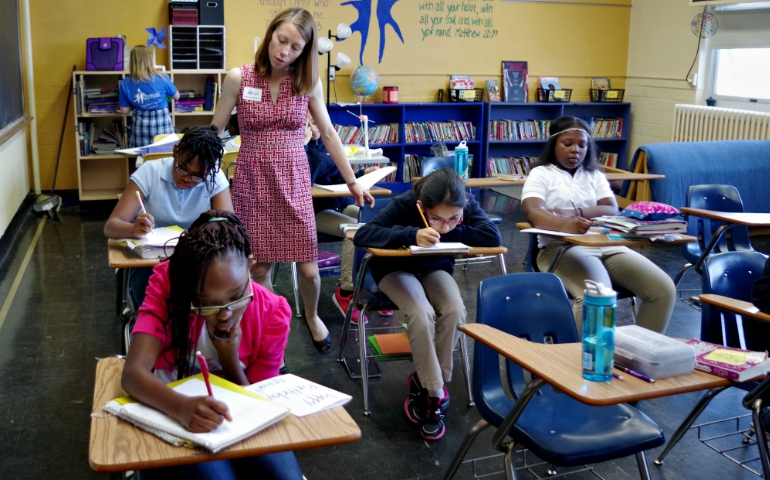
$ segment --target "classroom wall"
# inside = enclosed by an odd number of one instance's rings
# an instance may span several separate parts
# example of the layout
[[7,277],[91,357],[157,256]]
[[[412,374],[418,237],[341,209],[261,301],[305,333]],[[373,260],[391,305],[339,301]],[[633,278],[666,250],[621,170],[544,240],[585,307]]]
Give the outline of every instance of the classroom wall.
[[[688,5],[687,0],[634,0],[631,14],[628,45],[628,64],[625,99],[632,103],[632,109],[629,154],[633,153],[639,146],[650,143],[670,142],[673,125],[674,106],[678,103],[695,103],[696,89],[684,79],[695,55],[698,39],[691,31],[691,19],[702,10]],[[697,62],[692,73],[698,72]]]
[[[356,31],[347,41],[335,42],[334,59],[337,51],[345,52],[354,62],[338,72],[331,89],[332,101],[353,102],[357,100],[348,86],[350,74],[360,58],[380,73],[380,86],[398,85],[400,102],[434,102],[438,89],[447,87],[449,74],[468,74],[482,87],[486,79],[501,79],[501,60],[525,60],[529,61],[530,95],[534,99],[537,76],[559,76],[563,88],[573,88],[573,100],[587,101],[591,75],[610,77],[614,87],[624,88],[629,50],[628,35],[632,13],[631,0],[564,0],[559,5],[497,0],[380,0],[371,3],[382,11],[371,11],[367,21],[359,22],[367,36],[362,54],[362,31]],[[86,38],[124,34],[131,45],[146,42],[145,27],[160,27],[168,23],[167,1],[135,0],[131,2],[94,2],[90,0],[36,0],[31,7],[42,186],[50,185],[73,65],[80,69],[85,68],[84,47]],[[313,13],[323,37],[340,22],[356,25],[359,13],[355,7],[369,2],[340,5],[346,0],[226,0],[225,5],[225,24],[227,31],[227,67],[231,68],[253,61],[253,37],[263,37],[266,26],[275,13],[288,6],[302,6]],[[73,119],[70,107],[56,188],[77,189]],[[380,23],[384,25],[384,46],[380,62]],[[166,51],[159,51],[158,62],[168,64]],[[366,101],[381,102],[382,96],[379,90]],[[324,79],[326,60],[324,55],[320,60]],[[392,26],[397,25],[403,37],[403,44]]]
[[0,238],[4,233],[29,191],[30,180],[27,162],[28,157],[27,152],[26,127],[11,137],[8,141],[0,145],[0,165],[3,165],[3,173],[0,177]]

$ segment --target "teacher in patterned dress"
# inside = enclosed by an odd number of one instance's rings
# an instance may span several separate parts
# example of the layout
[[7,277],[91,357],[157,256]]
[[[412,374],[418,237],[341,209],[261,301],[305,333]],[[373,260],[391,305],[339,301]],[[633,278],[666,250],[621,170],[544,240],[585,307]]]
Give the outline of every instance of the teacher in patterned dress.
[[320,131],[324,143],[359,206],[366,202],[374,203],[373,197],[358,184],[325,107],[322,85],[318,70],[315,21],[309,12],[300,8],[290,8],[279,13],[268,26],[264,39],[255,56],[255,63],[230,70],[225,79],[212,123],[223,132],[233,108],[237,106],[241,142],[232,193],[235,212],[249,231],[257,264],[253,279],[270,290],[271,265],[276,262],[298,262],[299,286],[305,310],[305,318],[315,347],[322,355],[330,352],[330,339],[328,329],[316,313],[321,287],[317,264],[318,253],[316,228],[312,203],[310,174],[303,141],[308,109]]

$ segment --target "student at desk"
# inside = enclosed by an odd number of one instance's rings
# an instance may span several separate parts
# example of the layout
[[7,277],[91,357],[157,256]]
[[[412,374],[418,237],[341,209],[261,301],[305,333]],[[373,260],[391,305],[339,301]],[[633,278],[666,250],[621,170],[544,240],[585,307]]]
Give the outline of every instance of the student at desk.
[[[409,394],[403,407],[410,422],[420,425],[420,435],[427,440],[439,440],[445,433],[444,421],[449,401],[449,393],[445,385],[452,377],[453,351],[460,334],[456,327],[465,322],[466,312],[460,291],[453,277],[454,257],[450,255],[395,258],[375,258],[370,262],[372,275],[379,287],[404,314],[416,372],[408,377]],[[447,168],[434,172],[416,182],[411,190],[397,197],[369,222],[357,231],[354,241],[356,246],[394,249],[414,245],[429,247],[440,241],[464,243],[473,246],[501,246],[501,237],[497,228],[488,218],[474,198],[465,192],[463,182],[453,169]]]
[[[618,209],[614,195],[603,173],[596,166],[596,145],[590,135],[592,131],[585,121],[572,116],[564,116],[553,121],[549,129],[550,137],[540,156],[537,166],[532,169],[523,187],[522,202],[524,214],[533,227],[549,230],[584,234],[592,224],[591,218],[606,215],[617,215]],[[582,313],[584,280],[591,279],[609,286],[613,284],[624,287],[643,300],[637,315],[636,324],[660,333],[665,332],[675,301],[675,286],[667,274],[642,255],[626,247],[590,247],[576,246],[567,250],[553,270],[561,279],[566,289],[575,299],[573,310],[579,333],[582,329]],[[546,271],[562,243],[540,235],[537,263],[541,271]]]
[[[144,237],[155,227],[171,226],[176,225],[186,230],[201,213],[210,209],[233,210],[228,181],[220,168],[223,148],[216,129],[205,126],[197,126],[188,130],[173,150],[172,156],[143,164],[131,177],[127,186],[104,227],[106,237],[115,239]],[[148,279],[152,272],[152,268],[132,269],[130,276],[130,290],[135,306],[141,305]],[[141,205],[135,192],[139,194],[147,213],[141,213]]]
[[[239,385],[248,385],[277,375],[288,337],[291,311],[286,300],[252,281],[249,272],[254,265],[248,233],[237,217],[229,211],[213,210],[202,214],[182,236],[169,260],[156,266],[136,322],[122,377],[122,386],[132,397],[169,415],[191,432],[206,432],[231,419],[227,405],[211,396],[187,397],[174,392],[165,385],[169,382],[185,378],[201,370],[194,355],[198,350],[205,356],[212,372]],[[143,470],[143,479],[187,478],[221,480],[255,478],[295,480],[302,479],[302,474],[292,451],[246,458],[208,462],[193,465]]]

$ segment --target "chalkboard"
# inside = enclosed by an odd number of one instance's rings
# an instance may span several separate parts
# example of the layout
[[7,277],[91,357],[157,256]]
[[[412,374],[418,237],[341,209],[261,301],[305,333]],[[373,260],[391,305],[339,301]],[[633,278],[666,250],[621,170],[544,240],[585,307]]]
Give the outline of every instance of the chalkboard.
[[0,131],[15,121],[24,116],[24,93],[22,79],[21,46],[18,9],[18,0],[0,0],[0,12],[4,12],[0,16]]

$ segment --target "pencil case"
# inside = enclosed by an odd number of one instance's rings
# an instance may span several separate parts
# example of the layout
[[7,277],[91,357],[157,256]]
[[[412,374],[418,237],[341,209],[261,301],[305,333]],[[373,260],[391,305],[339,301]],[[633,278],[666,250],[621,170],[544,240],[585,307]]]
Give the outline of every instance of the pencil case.
[[693,348],[689,345],[672,338],[635,325],[616,327],[614,363],[618,364],[645,375],[653,379],[658,379],[691,373],[694,369],[695,363],[695,354]]

